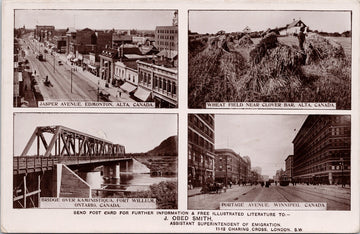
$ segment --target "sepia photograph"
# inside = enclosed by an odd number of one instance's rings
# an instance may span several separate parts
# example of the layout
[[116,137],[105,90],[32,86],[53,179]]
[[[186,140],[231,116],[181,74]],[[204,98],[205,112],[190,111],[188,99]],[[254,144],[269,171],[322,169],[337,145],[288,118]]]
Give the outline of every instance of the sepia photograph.
[[[177,209],[177,167],[178,163],[177,114],[86,114],[64,113],[14,113],[13,196],[13,208],[106,208]],[[128,200],[113,200],[122,198],[141,198],[142,203],[134,199],[131,204]],[[66,204],[70,201],[78,201],[74,203]],[[123,201],[120,204],[114,201]]]
[[188,137],[188,209],[208,210],[219,209],[222,202],[246,203],[253,202],[275,202],[279,206],[285,204],[283,209],[293,206],[297,209],[302,203],[315,204],[327,210],[351,210],[351,204],[350,158],[351,152],[351,115],[258,115],[218,114],[189,114]]
[[352,45],[351,11],[283,11],[275,10],[261,11],[189,10],[188,23],[188,108],[207,108],[206,103],[213,102],[282,102],[309,103],[329,103],[336,105],[336,109],[351,109],[351,73]]
[[128,103],[129,106],[136,105],[134,102],[144,103],[142,107],[148,107],[147,103],[152,103],[151,107],[162,108],[176,108],[178,100],[178,14],[176,10],[45,10],[23,10],[17,9],[14,13],[15,26],[14,31],[14,107],[45,107],[56,102],[73,102],[78,101],[91,103],[95,102],[99,106],[104,102]]

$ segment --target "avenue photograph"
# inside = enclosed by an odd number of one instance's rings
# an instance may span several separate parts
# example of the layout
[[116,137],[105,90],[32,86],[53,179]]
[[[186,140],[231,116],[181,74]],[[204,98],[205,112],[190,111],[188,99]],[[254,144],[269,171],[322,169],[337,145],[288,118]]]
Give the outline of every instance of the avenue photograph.
[[[177,209],[178,147],[177,114],[107,114],[45,113],[14,113],[13,192],[13,208],[46,208],[39,201],[43,199],[54,201],[60,201],[67,198],[95,201],[100,200],[105,204],[113,204],[112,208]],[[143,199],[144,203],[125,203],[118,207],[113,199],[134,199],[136,198]],[[79,203],[71,208],[101,208],[102,203]],[[57,202],[49,208],[59,208],[55,205],[67,205]]]
[[310,103],[329,103],[339,109],[351,109],[351,75],[352,45],[351,11],[253,11],[189,10],[188,23],[188,108],[209,108],[205,103],[218,102],[281,102]]
[[257,202],[300,203],[322,203],[327,210],[351,210],[351,183],[350,179],[351,171],[351,115],[248,115],[226,114],[188,114],[188,208],[198,210],[214,210],[219,209],[222,202],[245,203]]
[[176,108],[178,100],[178,19],[177,10],[39,10],[15,10],[14,47],[14,107],[38,107],[39,103],[62,101],[131,103],[135,102],[150,103],[157,108]]

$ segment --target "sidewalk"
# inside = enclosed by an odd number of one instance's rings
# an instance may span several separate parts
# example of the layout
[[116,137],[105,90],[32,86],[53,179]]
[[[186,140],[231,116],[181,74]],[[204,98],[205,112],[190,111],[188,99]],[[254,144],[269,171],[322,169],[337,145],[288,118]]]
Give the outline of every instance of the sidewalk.
[[197,188],[190,190],[188,190],[188,202],[189,208],[194,209],[219,209],[220,202],[231,202],[235,201],[241,196],[258,187],[259,186],[252,185],[254,186],[242,186],[236,185],[231,188],[226,188],[226,192],[216,193],[208,193],[204,194],[200,193],[198,194],[201,188]]
[[[198,195],[202,195],[204,194],[200,192],[202,188],[203,187],[196,187],[192,189],[188,189],[188,197],[193,197]],[[226,190],[226,192],[231,191],[229,192],[236,191],[240,191],[241,189],[241,191],[245,190],[243,189],[248,190],[244,188],[254,188],[254,186],[245,186],[233,185],[230,189],[229,186]],[[223,191],[220,192],[223,193]]]
[[[351,188],[349,185],[345,185],[347,186],[343,188],[341,185],[313,185],[299,184],[295,184],[297,185],[293,187],[300,187],[304,189],[315,190],[320,191],[318,192],[328,193],[335,192],[341,194],[350,194]],[[288,186],[292,186],[291,184]]]

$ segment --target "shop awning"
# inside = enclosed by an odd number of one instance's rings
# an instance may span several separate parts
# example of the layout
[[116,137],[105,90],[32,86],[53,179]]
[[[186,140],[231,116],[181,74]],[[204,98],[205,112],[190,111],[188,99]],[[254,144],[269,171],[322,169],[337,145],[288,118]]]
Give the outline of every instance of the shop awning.
[[143,101],[147,101],[151,93],[149,92],[151,91],[148,91],[140,87],[138,87],[138,88],[134,94],[134,96],[138,98]]
[[129,93],[133,92],[137,87],[127,82],[124,83],[124,84],[120,86],[120,88]]
[[88,67],[92,69],[96,69],[96,67],[89,64],[88,63]]

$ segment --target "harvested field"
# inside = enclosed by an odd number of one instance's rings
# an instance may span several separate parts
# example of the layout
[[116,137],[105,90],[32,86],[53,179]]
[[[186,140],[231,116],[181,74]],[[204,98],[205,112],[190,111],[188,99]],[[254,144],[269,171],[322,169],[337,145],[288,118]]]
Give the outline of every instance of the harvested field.
[[297,38],[293,36],[285,37],[277,37],[269,33],[264,39],[250,38],[254,45],[248,44],[240,46],[240,40],[229,40],[225,38],[212,38],[216,43],[208,43],[202,45],[203,50],[194,56],[189,56],[189,108],[204,108],[207,102],[228,102],[259,101],[264,102],[268,101],[275,102],[335,102],[338,109],[351,109],[351,38],[336,38],[337,40],[309,34],[304,44],[305,51],[303,53],[299,48]]

